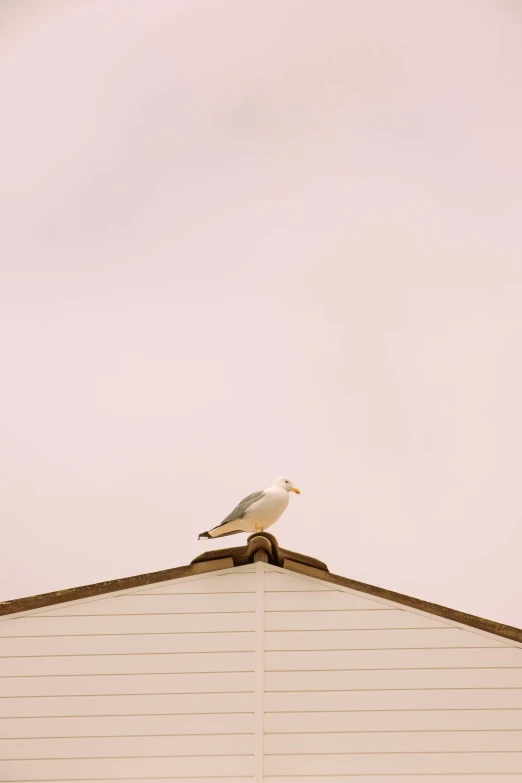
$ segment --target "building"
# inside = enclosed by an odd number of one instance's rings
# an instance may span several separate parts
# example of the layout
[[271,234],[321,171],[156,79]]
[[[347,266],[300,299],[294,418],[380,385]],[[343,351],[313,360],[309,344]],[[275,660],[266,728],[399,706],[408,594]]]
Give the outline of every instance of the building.
[[522,631],[331,574],[320,561],[279,548],[273,535],[253,535],[246,546],[206,553],[185,567],[7,602],[0,607],[0,781],[186,781],[190,783],[342,783],[465,783],[514,783],[522,780]]

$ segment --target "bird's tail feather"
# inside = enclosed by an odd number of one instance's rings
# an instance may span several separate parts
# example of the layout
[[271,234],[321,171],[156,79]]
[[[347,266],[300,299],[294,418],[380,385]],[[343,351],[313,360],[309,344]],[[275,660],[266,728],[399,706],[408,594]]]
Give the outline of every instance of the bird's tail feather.
[[215,535],[209,535],[215,530],[219,530],[219,525],[218,528],[214,528],[214,529],[210,531],[206,531],[198,535],[198,540],[203,539],[211,539],[233,535],[243,532],[245,531],[240,530],[235,530],[227,532],[219,533],[217,531]]
[[212,536],[212,538],[223,537],[231,535],[233,535],[244,532],[245,531],[239,530],[235,530],[231,531],[222,533],[219,533],[214,536]]

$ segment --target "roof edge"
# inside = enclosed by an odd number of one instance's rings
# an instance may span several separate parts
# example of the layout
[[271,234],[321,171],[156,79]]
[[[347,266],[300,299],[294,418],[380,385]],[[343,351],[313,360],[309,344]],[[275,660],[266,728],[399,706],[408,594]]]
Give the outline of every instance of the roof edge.
[[[522,643],[522,629],[477,616],[390,590],[327,572],[314,571],[314,577],[333,584],[337,584],[351,589],[391,601],[474,628],[491,634]],[[291,569],[302,573],[306,573],[305,569],[292,567]]]
[[207,564],[203,569],[196,564],[168,569],[81,586],[0,602],[0,616],[42,608],[85,598],[98,596],[127,589],[150,585],[160,582],[196,575],[201,573],[233,567],[234,563],[230,557]]

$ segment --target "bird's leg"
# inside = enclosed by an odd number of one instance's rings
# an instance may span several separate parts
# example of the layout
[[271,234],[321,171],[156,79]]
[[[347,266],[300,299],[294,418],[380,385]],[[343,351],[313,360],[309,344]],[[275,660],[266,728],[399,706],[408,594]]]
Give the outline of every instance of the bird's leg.
[[255,532],[260,533],[262,533],[263,532],[263,528],[257,523],[255,523]]

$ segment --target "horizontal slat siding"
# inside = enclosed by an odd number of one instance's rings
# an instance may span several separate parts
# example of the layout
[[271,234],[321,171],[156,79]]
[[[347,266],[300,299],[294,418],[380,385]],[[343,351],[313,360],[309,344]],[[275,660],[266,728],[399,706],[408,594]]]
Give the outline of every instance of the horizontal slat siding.
[[319,754],[330,753],[337,754],[356,753],[445,752],[510,751],[522,752],[522,730],[514,731],[479,731],[395,732],[316,733],[268,734],[265,738],[265,754]]
[[67,614],[83,613],[85,607],[86,613],[101,614],[106,613],[97,606],[123,599],[129,603],[136,597],[146,599],[150,596],[171,596],[173,600],[184,600],[184,596],[196,596],[195,601],[206,602],[208,607],[208,601],[214,602],[214,597],[222,595],[229,596],[235,594],[240,596],[238,600],[242,601],[246,600],[250,602],[250,608],[253,608],[253,595],[255,591],[254,573],[238,568],[237,573],[229,572],[216,575],[203,575],[182,579],[163,582],[109,594],[70,601],[35,610],[0,617],[0,624],[22,617],[45,616],[62,613]]
[[133,591],[77,601],[1,620],[0,625],[0,742],[0,780],[144,779],[246,779],[254,773],[254,574],[244,573],[212,576],[167,583]]
[[0,616],[0,623],[22,616],[33,616],[51,614],[62,609],[68,610],[72,608],[95,605],[99,603],[109,602],[122,598],[126,599],[137,596],[165,595],[182,597],[186,595],[229,595],[234,593],[242,595],[252,595],[255,591],[254,571],[240,567],[233,570],[217,573],[203,574],[185,578],[155,583],[148,585],[74,600],[70,600],[38,609],[21,612],[15,615]]
[[0,759],[24,759],[107,757],[160,756],[216,756],[243,754],[254,754],[254,734],[233,735],[225,734],[205,737],[195,735],[191,736],[103,737],[86,738],[26,739],[0,739]]
[[400,708],[398,710],[327,712],[266,713],[265,718],[265,733],[288,733],[290,725],[293,731],[306,733],[319,732],[382,731],[386,732],[401,731],[452,731],[466,730],[485,731],[522,729],[522,709],[481,710],[435,709],[408,710]]
[[[381,783],[403,783],[395,777],[386,774],[382,775],[374,775],[370,774],[356,775],[350,773],[349,776],[343,776],[339,777],[310,775],[293,777],[290,783],[346,783]],[[409,774],[404,783],[468,783],[476,781],[472,778],[463,778],[461,774],[428,774]],[[503,774],[488,774],[480,773],[479,783],[520,783],[520,777],[515,774],[510,776]],[[289,776],[265,775],[265,779],[273,783],[289,783]],[[107,781],[96,781],[96,783],[110,783]],[[191,780],[190,783],[198,783],[198,781]]]
[[265,635],[265,650],[272,650],[387,649],[473,647],[492,647],[499,646],[495,639],[448,626],[444,627],[416,629],[337,630],[309,631],[267,631]]
[[347,611],[372,610],[381,611],[390,607],[383,603],[331,589],[312,591],[309,587],[309,591],[300,590],[275,592],[267,592],[265,598],[265,610],[270,611],[328,611],[343,610]]
[[265,630],[270,631],[279,631],[348,630],[423,628],[444,628],[444,624],[432,617],[419,615],[401,610],[392,610],[387,609],[367,611],[333,611],[265,612]]
[[80,675],[186,673],[209,672],[237,672],[254,671],[255,660],[253,652],[223,652],[225,653],[172,654],[168,653],[141,655],[128,654],[122,655],[67,655],[0,658],[0,676],[57,676]]
[[144,588],[139,588],[133,592],[137,594],[156,594],[160,595],[169,594],[187,594],[202,593],[209,594],[225,592],[254,593],[255,589],[254,572],[239,571],[228,573],[183,580],[175,580],[170,582],[160,583]]
[[522,688],[522,668],[514,668],[508,669],[499,668],[495,669],[422,669],[349,671],[291,672],[265,673],[265,687],[267,691],[337,691],[367,689],[409,689],[424,688],[429,689],[462,688]]
[[184,653],[250,651],[254,651],[254,632],[241,632],[239,633],[202,633],[192,634],[188,633],[125,635],[88,636],[84,635],[72,636],[2,638],[0,644],[1,653],[6,656],[25,655],[31,656],[38,655],[131,654],[165,653]]
[[289,631],[268,631],[265,635],[265,650],[319,650],[342,649],[384,649],[474,647],[498,646],[498,642],[491,638],[452,627],[428,629],[374,630]]
[[254,612],[223,613],[147,615],[149,614],[100,616],[37,616],[11,620],[0,625],[0,637],[39,636],[66,636],[83,635],[87,636],[129,634],[204,633],[251,631],[254,627]]
[[[254,712],[236,714],[227,712],[211,714],[147,715],[119,716],[116,720],[113,716],[75,717],[50,717],[36,718],[32,717],[13,719],[8,718],[0,719],[0,738],[75,737],[169,735],[194,735],[235,734],[252,733],[254,729]],[[222,710],[228,709],[225,703]]]
[[[0,621],[0,752],[0,779],[8,781],[172,779],[193,782],[227,780],[253,783],[256,720],[254,685],[255,576],[243,571],[173,581],[110,596],[83,600]],[[444,620],[329,586],[315,579],[285,574],[267,565],[265,575],[265,780],[323,783],[338,779],[387,782],[394,776],[450,783],[480,773],[480,783],[496,783],[497,773],[522,779],[518,760],[522,755],[522,651],[495,637],[453,626]]]
[[448,689],[444,690],[360,690],[329,692],[270,692],[265,694],[265,704],[267,712],[322,711],[364,710],[437,709],[520,709],[522,705],[522,690],[512,689]]
[[217,694],[175,694],[79,696],[63,697],[0,698],[0,717],[25,717],[111,715],[128,715],[239,712],[252,712],[254,708],[254,697],[252,693],[239,693]]
[[265,775],[315,775],[366,774],[408,774],[458,773],[462,774],[493,773],[522,773],[522,753],[411,753],[324,755],[303,754],[274,756],[265,755]]
[[[149,775],[144,777],[134,777],[130,779],[127,777],[95,778],[91,778],[89,782],[96,783],[129,783],[129,780],[136,781],[143,781],[143,783],[151,783],[152,780]],[[182,778],[172,776],[168,776],[168,780],[173,781],[185,781],[185,783],[223,783],[223,777],[213,777],[213,776]],[[235,783],[254,783],[254,778],[242,776],[238,777],[234,775],[231,779]],[[30,783],[49,783],[49,780],[31,779]],[[80,777],[71,777],[69,781],[84,781],[87,779]],[[502,783],[506,783],[505,778]],[[154,778],[161,780],[162,778]]]
[[292,591],[314,592],[322,591],[333,592],[337,589],[315,578],[307,578],[292,576],[281,571],[267,570],[265,574],[265,592],[281,592]]
[[193,693],[226,693],[254,691],[254,674],[246,672],[232,672],[230,673],[156,674],[102,675],[42,677],[13,677],[0,679],[0,697],[59,696],[116,694]]
[[266,577],[268,591],[265,597],[265,779],[281,783],[293,780],[308,783],[337,780],[373,782],[405,777],[411,783],[418,776],[431,783],[440,775],[445,783],[455,776],[461,781],[479,775],[482,783],[487,776],[522,779],[522,650],[499,638],[457,626],[440,618],[385,602],[374,601],[342,589],[313,591],[315,579],[274,573]]
[[110,599],[91,601],[73,606],[66,604],[57,609],[34,615],[40,618],[47,617],[117,615],[139,615],[190,614],[209,613],[209,601],[211,601],[212,612],[216,613],[223,612],[227,613],[253,611],[253,593],[215,593],[210,600],[208,594],[166,594],[160,595],[152,593],[134,594],[130,593]]
[[220,778],[246,776],[252,772],[253,762],[252,756],[197,756],[165,758],[161,757],[149,758],[103,758],[38,760],[6,761],[0,762],[0,780],[7,781],[62,780],[66,781],[81,780],[97,780],[102,778],[130,780],[142,778],[149,779],[161,777],[175,779],[191,779],[198,777]]
[[371,669],[408,669],[425,668],[522,667],[522,649],[503,645],[498,647],[440,649],[395,649],[303,651],[298,650],[273,652],[267,651],[265,655],[265,671],[315,671]]

